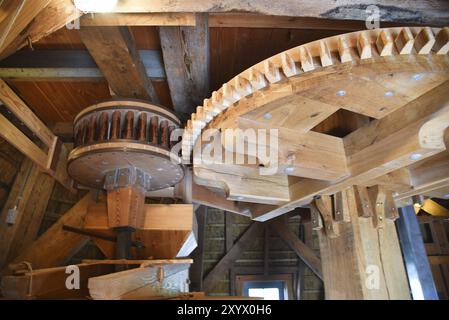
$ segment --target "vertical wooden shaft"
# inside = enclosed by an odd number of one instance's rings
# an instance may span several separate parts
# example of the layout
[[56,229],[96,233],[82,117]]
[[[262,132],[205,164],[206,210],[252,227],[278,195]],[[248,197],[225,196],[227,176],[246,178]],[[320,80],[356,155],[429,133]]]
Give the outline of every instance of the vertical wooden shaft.
[[120,137],[120,132],[121,116],[121,112],[119,111],[114,111],[112,115],[111,128],[111,139],[119,139]]
[[106,112],[102,112],[99,117],[99,124],[98,137],[100,141],[103,141],[108,140],[109,118],[108,113]]
[[133,139],[134,133],[134,112],[132,111],[128,111],[125,116],[125,120],[123,129],[122,138],[125,139]]
[[139,115],[139,116],[137,124],[137,140],[142,141],[147,141],[147,114],[143,112]]
[[163,120],[160,124],[160,129],[161,143],[163,147],[168,148],[169,148],[169,137],[168,122],[167,120]]
[[154,144],[158,144],[159,142],[159,137],[158,133],[159,129],[159,120],[157,116],[152,116],[151,119],[150,127],[151,133],[151,142]]

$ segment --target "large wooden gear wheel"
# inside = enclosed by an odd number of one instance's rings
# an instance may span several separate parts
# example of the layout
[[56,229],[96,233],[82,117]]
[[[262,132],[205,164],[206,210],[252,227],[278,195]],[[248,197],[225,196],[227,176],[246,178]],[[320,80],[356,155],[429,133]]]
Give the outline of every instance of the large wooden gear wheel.
[[[310,203],[314,196],[338,192],[350,185],[363,184],[445,150],[443,138],[444,130],[449,124],[447,107],[449,71],[449,28],[403,27],[361,31],[322,39],[287,50],[253,66],[226,83],[199,107],[188,122],[183,137],[183,161],[190,163],[193,154],[195,179],[196,183],[224,192],[229,200],[267,204],[271,205],[270,213],[263,218],[275,216],[299,206]],[[258,168],[268,165],[258,158],[255,165],[235,165],[223,163],[205,164],[194,161],[204,146],[199,145],[201,134],[205,129],[238,129],[279,129],[279,165],[276,175],[261,177]],[[337,136],[321,132],[315,128],[342,110],[363,120],[347,136]],[[404,141],[386,141],[390,134]],[[415,134],[417,140],[409,141]],[[253,218],[259,214],[253,212]]]
[[85,109],[74,120],[75,147],[68,156],[68,174],[81,185],[102,190],[105,184],[105,177],[109,172],[130,167],[139,169],[141,173],[145,174],[148,181],[144,181],[147,191],[163,189],[177,184],[183,177],[184,173],[179,156],[171,152],[171,148],[178,141],[169,141],[173,130],[179,128],[180,121],[173,113],[162,107],[144,101],[124,99],[117,99],[100,103]]

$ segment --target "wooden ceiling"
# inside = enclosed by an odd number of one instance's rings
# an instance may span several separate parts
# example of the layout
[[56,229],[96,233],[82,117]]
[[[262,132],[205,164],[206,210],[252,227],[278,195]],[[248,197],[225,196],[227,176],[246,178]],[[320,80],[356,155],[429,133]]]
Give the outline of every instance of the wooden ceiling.
[[[279,52],[298,45],[344,32],[339,30],[299,29],[277,28],[224,28],[212,27],[210,31],[210,86],[213,90],[250,66]],[[16,91],[44,122],[50,125],[57,122],[70,122],[83,109],[99,100],[111,97],[106,80],[82,81],[33,81],[16,79],[7,81],[9,85]],[[85,46],[81,40],[77,30],[70,30],[66,28],[62,28],[56,32],[41,40],[33,45],[34,50],[86,50]],[[135,38],[137,49],[142,50],[161,50],[161,46],[157,27],[134,26],[129,28]],[[162,104],[169,108],[173,108],[167,81],[152,81],[153,85]],[[28,47],[21,50],[30,50]]]

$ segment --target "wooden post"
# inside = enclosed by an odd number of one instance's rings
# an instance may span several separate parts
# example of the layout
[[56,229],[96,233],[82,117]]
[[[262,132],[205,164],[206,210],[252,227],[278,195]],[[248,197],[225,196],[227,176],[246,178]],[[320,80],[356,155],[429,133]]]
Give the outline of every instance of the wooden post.
[[13,259],[26,247],[34,241],[36,237],[47,206],[48,201],[52,192],[55,180],[47,174],[41,172],[37,165],[28,159],[24,159],[10,192],[6,203],[0,215],[0,268]]
[[205,229],[207,214],[207,207],[201,206],[196,210],[196,214],[198,226],[198,245],[191,255],[193,259],[193,263],[190,269],[190,280],[191,282],[190,289],[193,293],[195,291],[199,292],[202,291],[203,281],[203,263],[204,249]]
[[326,299],[410,299],[409,286],[394,221],[387,212],[396,210],[389,201],[382,202],[384,198],[370,191],[370,201],[377,220],[375,225],[373,216],[367,217],[359,214],[356,199],[357,194],[353,186],[342,192],[343,202],[343,213],[350,221],[342,220],[335,223],[335,213],[330,217],[323,218],[323,226],[318,230]]

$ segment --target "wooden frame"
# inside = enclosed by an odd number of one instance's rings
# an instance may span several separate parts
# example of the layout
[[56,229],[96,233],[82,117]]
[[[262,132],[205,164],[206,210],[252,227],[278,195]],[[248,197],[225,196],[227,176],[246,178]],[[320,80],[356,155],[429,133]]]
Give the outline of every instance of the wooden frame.
[[284,289],[287,294],[287,300],[294,300],[294,292],[293,288],[294,278],[294,274],[272,274],[270,275],[235,275],[235,279],[230,280],[236,282],[235,287],[236,285],[236,292],[238,296],[243,296],[243,286],[245,282],[250,281],[258,282],[271,281],[280,281],[284,282]]

